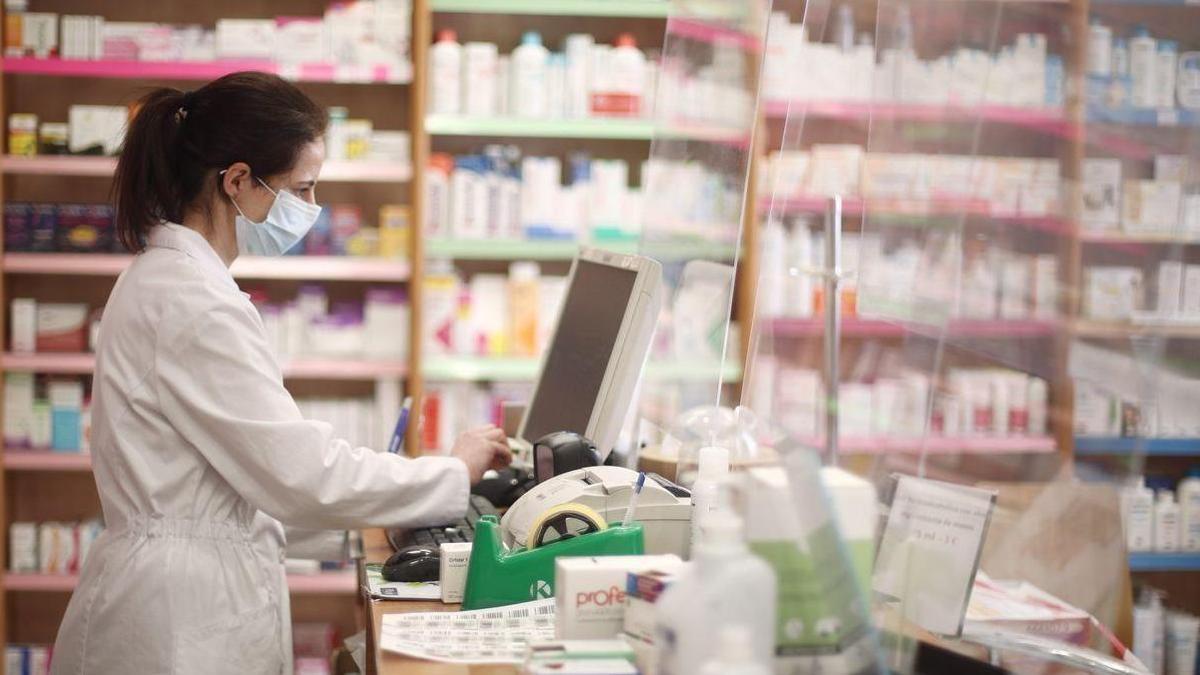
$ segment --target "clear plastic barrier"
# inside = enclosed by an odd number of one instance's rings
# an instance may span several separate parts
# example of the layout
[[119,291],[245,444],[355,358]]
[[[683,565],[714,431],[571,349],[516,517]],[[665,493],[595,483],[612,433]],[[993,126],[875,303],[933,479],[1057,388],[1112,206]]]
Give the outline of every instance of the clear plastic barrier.
[[[1125,657],[1122,645],[1134,647],[1132,587],[1146,568],[1194,570],[1152,578],[1158,590],[1139,601],[1139,616],[1165,616],[1160,607],[1196,613],[1194,586],[1200,547],[1200,480],[1182,481],[1200,451],[1200,172],[1200,9],[1147,3],[945,2],[938,0],[775,0],[768,23],[759,107],[763,123],[751,251],[757,282],[742,402],[754,412],[762,436],[775,448],[808,448],[831,464],[869,478],[881,496],[880,558],[875,559],[873,599],[879,625],[891,634],[915,635],[1032,649],[1038,641],[994,638],[992,630],[1059,632],[1060,643]],[[1024,672],[1070,672],[1080,661],[1045,657],[1046,664]],[[1042,601],[1055,603],[1055,615],[1031,619],[1020,612]]]

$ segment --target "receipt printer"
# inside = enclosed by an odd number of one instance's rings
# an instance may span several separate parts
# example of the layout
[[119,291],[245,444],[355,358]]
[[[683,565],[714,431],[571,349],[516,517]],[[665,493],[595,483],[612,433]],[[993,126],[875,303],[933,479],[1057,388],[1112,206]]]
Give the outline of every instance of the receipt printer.
[[[639,473],[622,467],[596,466],[576,470],[548,479],[522,496],[506,513],[500,522],[505,542],[509,546],[528,546],[531,532],[535,534],[544,529],[546,520],[565,511],[582,520],[596,516],[611,524],[622,522]],[[648,474],[633,519],[644,526],[645,554],[673,554],[686,557],[690,547],[691,497],[688,491],[655,474]]]

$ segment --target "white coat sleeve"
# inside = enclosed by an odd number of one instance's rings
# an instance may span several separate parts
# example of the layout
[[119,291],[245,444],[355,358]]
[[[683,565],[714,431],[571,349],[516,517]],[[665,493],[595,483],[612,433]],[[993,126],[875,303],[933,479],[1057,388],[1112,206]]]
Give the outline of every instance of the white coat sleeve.
[[160,334],[155,353],[157,395],[166,418],[246,501],[289,527],[314,529],[357,529],[367,527],[429,526],[456,520],[465,514],[469,493],[467,467],[458,459],[446,457],[407,458],[353,446],[332,436],[330,424],[304,419],[284,385],[276,362],[266,342],[259,319],[252,306],[218,303],[206,312],[193,314],[186,323]]

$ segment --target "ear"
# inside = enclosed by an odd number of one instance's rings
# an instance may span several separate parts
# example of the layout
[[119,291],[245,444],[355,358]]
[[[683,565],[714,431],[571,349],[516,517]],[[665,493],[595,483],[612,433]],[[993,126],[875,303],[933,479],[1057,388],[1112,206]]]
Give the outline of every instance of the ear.
[[235,162],[221,173],[223,193],[227,196],[235,198],[253,187],[254,183],[250,167],[245,162]]

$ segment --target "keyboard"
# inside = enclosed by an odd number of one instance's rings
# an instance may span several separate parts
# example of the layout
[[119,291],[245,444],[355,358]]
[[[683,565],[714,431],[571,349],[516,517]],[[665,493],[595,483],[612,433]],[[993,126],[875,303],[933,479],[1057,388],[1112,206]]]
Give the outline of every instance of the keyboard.
[[471,495],[466,516],[455,523],[431,527],[412,529],[388,529],[386,538],[395,550],[414,544],[431,546],[437,548],[442,543],[473,542],[476,523],[485,515],[499,516],[498,511],[488,499],[479,495]]

